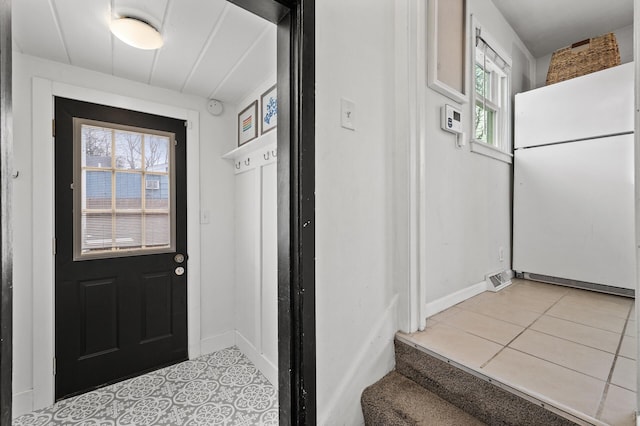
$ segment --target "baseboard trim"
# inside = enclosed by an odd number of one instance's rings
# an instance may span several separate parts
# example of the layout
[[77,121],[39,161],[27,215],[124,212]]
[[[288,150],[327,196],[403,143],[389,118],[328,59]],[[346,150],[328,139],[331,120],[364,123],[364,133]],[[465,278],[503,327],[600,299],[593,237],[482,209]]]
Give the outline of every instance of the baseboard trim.
[[229,331],[224,333],[214,336],[206,338],[201,340],[200,346],[201,354],[204,355],[223,349],[233,346],[235,343],[235,331]]
[[451,294],[426,304],[424,310],[426,317],[429,317],[447,309],[455,305],[479,294],[487,290],[487,285],[486,280],[462,289]]
[[33,411],[33,391],[31,390],[20,392],[12,396],[12,419],[22,415],[27,414]]
[[235,344],[251,361],[263,374],[273,386],[278,387],[278,371],[276,366],[251,344],[237,329],[235,332]]
[[328,403],[323,406],[318,414],[318,424],[323,425],[352,424],[362,424],[364,420],[361,409],[360,398],[364,389],[377,381],[394,368],[395,363],[393,343],[398,321],[398,304],[399,296],[396,294],[383,313],[372,326],[369,333],[363,342],[360,350],[353,359],[349,368],[338,385],[332,391]]

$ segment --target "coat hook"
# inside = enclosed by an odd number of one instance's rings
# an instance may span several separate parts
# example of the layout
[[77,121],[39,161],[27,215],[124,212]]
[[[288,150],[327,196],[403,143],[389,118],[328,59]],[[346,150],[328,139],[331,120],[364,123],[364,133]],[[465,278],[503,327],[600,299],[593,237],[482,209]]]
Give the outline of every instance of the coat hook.
[[250,158],[249,158],[244,161],[244,162],[246,166],[249,166],[250,164]]
[[18,178],[20,172],[18,171],[15,172],[15,173],[10,176],[14,179]]
[[235,168],[237,169],[240,169],[241,163],[242,162],[238,162],[235,164]]
[[263,154],[263,158],[266,160],[269,160],[270,156],[270,152],[267,152]]

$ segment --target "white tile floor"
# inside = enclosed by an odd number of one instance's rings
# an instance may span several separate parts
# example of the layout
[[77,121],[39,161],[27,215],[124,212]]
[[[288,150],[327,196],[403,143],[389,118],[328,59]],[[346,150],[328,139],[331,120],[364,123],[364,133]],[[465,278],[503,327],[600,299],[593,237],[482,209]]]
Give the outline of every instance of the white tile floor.
[[485,292],[440,313],[428,319],[425,331],[403,336],[430,350],[532,395],[540,395],[559,407],[566,407],[610,425],[621,426],[635,425],[634,417],[636,392],[636,344],[633,299],[515,279],[512,285],[497,293]]
[[13,426],[73,425],[78,426],[136,426],[153,425],[192,426],[229,425],[278,425],[278,405],[277,390],[235,346],[210,354],[74,397],[60,401],[51,407],[18,417],[12,422]]

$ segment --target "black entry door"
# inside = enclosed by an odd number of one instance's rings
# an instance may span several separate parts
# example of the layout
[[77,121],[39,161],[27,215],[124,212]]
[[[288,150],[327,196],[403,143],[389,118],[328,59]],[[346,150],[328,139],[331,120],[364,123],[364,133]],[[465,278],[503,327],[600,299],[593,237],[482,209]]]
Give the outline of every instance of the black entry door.
[[187,359],[186,164],[186,133],[184,121],[62,98],[55,98],[55,214],[56,254],[55,300],[56,400],[166,365]]

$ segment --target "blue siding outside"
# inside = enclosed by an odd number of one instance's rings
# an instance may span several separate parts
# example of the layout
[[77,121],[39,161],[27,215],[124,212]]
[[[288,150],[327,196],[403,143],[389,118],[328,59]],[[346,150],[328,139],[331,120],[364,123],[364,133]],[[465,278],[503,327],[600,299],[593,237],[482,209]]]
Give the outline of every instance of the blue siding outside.
[[[111,180],[111,172],[93,171],[86,171],[86,197],[89,199],[110,199],[112,195]],[[140,198],[142,181],[141,174],[133,173],[116,173],[116,198],[125,199]],[[168,199],[169,195],[169,187],[168,176],[164,175],[154,175],[148,174],[146,177],[147,181],[159,181],[159,189],[145,189],[145,195],[147,199]]]
[[141,174],[123,173],[116,173],[116,198],[129,199],[133,198],[140,199],[141,195]]
[[105,198],[110,199],[112,195],[111,188],[111,172],[87,171],[86,174],[86,197],[92,199]]
[[146,199],[169,199],[169,190],[168,175],[156,175],[146,174],[146,181],[159,181],[159,189],[155,190],[150,189],[146,189],[145,192]]

